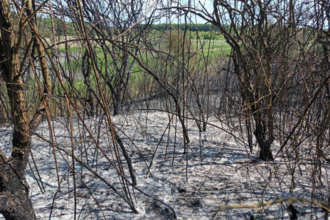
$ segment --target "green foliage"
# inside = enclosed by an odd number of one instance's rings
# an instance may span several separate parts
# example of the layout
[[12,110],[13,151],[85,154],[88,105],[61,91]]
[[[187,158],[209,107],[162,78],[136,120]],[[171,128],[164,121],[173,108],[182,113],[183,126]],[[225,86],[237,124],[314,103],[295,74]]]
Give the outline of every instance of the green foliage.
[[185,30],[187,29],[188,31],[197,32],[204,31],[206,32],[216,30],[214,26],[211,24],[172,24],[152,24],[150,28],[152,30],[165,31],[181,29],[179,30]]
[[200,39],[211,40],[224,40],[224,36],[218,33],[212,32],[214,31],[211,31],[207,32],[202,32],[198,34],[197,38],[199,37]]
[[[68,48],[69,55],[71,53],[78,53],[82,51],[83,50],[79,47],[72,46]],[[64,47],[60,47],[59,49],[58,47],[58,52],[61,53],[62,53],[66,52],[66,48]]]
[[[64,36],[65,33],[64,32],[66,27],[66,32],[67,36],[74,36],[76,35],[75,30],[77,30],[77,26],[75,23],[66,21],[64,22],[61,20],[55,17],[54,20],[54,26],[56,33],[56,35],[60,36]],[[40,35],[46,38],[50,38],[53,36],[52,23],[52,19],[49,17],[37,17],[37,24],[39,29]]]

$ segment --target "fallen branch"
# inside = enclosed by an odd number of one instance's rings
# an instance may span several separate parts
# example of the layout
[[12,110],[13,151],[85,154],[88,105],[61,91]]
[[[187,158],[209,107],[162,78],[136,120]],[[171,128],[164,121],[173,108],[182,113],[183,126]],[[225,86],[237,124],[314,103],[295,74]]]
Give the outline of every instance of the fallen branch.
[[253,209],[257,211],[259,207],[264,207],[268,208],[273,205],[285,202],[295,203],[296,202],[302,202],[313,203],[323,208],[324,210],[329,211],[330,211],[330,210],[325,202],[321,202],[317,200],[313,199],[312,200],[305,198],[289,197],[291,198],[284,198],[267,202],[262,201],[262,202],[250,205],[244,204],[237,204],[225,206],[220,206],[219,208],[214,215],[212,219],[215,219],[216,216],[219,212],[224,211],[228,209]]

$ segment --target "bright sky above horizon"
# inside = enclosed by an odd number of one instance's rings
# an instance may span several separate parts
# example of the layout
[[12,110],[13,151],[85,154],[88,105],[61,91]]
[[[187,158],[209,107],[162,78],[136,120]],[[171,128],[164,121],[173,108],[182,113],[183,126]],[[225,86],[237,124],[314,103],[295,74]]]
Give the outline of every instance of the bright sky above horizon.
[[[193,0],[195,1],[190,1],[191,7],[200,9],[204,8],[205,9],[211,14],[212,14],[213,8],[213,1],[211,0],[198,0],[200,1]],[[160,19],[159,23],[184,23],[184,16],[182,15],[178,18],[178,13],[174,13],[171,15],[167,14],[163,14],[164,16]],[[171,3],[168,1],[163,2],[163,6],[160,3],[157,7],[157,9],[161,9],[161,7],[181,7],[188,7],[188,1],[190,0],[180,0],[178,1],[172,1]],[[202,24],[207,22],[203,19],[195,15],[189,13],[188,18],[188,22],[195,23],[200,23]],[[163,13],[167,13],[169,12],[165,12]]]

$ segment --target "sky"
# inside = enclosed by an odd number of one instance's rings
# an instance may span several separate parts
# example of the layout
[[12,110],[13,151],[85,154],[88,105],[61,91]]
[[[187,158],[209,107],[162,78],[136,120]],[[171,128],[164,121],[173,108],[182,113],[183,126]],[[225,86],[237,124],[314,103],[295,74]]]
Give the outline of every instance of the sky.
[[[150,10],[149,11],[149,13],[153,10],[151,9],[157,7],[155,8],[160,9],[166,7],[174,7],[183,6],[187,7],[188,5],[188,0],[170,1],[147,0],[146,5],[146,11]],[[172,16],[167,16],[171,13],[168,11],[162,11],[163,18],[158,22],[161,23],[176,23],[180,22],[183,23],[184,21],[184,16],[179,17],[177,13],[174,13],[175,10],[172,10]],[[191,6],[195,8],[202,9],[202,4],[206,10],[211,13],[213,10],[213,2],[210,0],[202,0],[198,1],[196,0],[192,0],[191,2]],[[207,22],[203,19],[197,16],[190,14],[188,20],[191,19],[193,23],[205,23]],[[148,17],[148,14],[144,15]]]

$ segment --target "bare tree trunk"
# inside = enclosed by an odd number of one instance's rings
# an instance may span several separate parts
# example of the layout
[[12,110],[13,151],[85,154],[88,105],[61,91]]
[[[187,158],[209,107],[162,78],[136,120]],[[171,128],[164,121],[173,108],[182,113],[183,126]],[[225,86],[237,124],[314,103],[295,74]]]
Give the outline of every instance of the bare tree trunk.
[[23,83],[19,74],[16,74],[17,77],[11,77],[11,73],[18,73],[19,68],[18,61],[18,57],[12,61],[13,66],[8,65],[9,68],[3,68],[2,76],[4,77],[7,83],[7,89],[10,100],[14,126],[14,132],[12,142],[12,154],[8,159],[0,152],[1,156],[0,165],[0,213],[2,213],[6,219],[18,220],[21,219],[36,219],[32,204],[29,198],[29,188],[26,183],[25,178],[25,172],[31,148],[31,137],[29,131],[29,126],[26,113],[25,102],[23,91]]
[[25,177],[17,173],[17,170],[13,168],[12,163],[5,163],[0,166],[1,173],[0,171],[0,213],[4,216],[6,220],[31,220],[36,219],[32,203],[29,197],[29,188],[25,181]]
[[[46,111],[47,95],[50,91],[50,83],[46,60],[43,48],[40,41],[37,37],[38,33],[33,18],[33,7],[32,0],[24,0],[26,16],[23,15],[18,22],[18,24],[14,24],[9,0],[2,0],[0,3],[0,73],[6,83],[8,96],[9,98],[14,127],[12,143],[12,153],[8,159],[0,150],[0,213],[7,219],[13,220],[36,219],[35,213],[29,195],[29,188],[25,179],[25,173],[31,149],[31,132],[36,129]],[[29,125],[27,114],[25,97],[24,96],[24,85],[21,73],[21,62],[19,58],[23,35],[24,21],[29,23],[33,31],[32,36],[36,46],[43,76],[44,86],[43,96],[39,107],[30,124]],[[27,48],[25,56],[30,52]],[[27,15],[31,20],[27,21]]]
[[119,91],[118,93],[114,95],[116,97],[113,100],[114,104],[113,102],[114,107],[114,111],[113,115],[115,116],[119,114],[121,110],[122,106],[121,108],[122,99],[121,94]]
[[271,146],[274,140],[274,138],[272,137],[268,139],[266,139],[266,134],[265,129],[262,125],[258,125],[260,126],[257,126],[255,131],[254,132],[258,144],[260,148],[259,157],[261,159],[265,161],[274,160],[271,149]]
[[2,0],[0,4],[0,72],[7,86],[7,90],[10,101],[11,109],[11,113],[13,117],[14,131],[12,142],[12,153],[10,157],[6,158],[0,149],[0,213],[7,219],[17,220],[21,219],[36,219],[32,204],[28,196],[29,190],[25,180],[25,172],[31,146],[31,138],[29,132],[29,125],[28,123],[23,92],[23,82],[20,74],[19,55],[19,41],[22,36],[18,36],[13,27],[10,8],[10,4],[8,0]]

